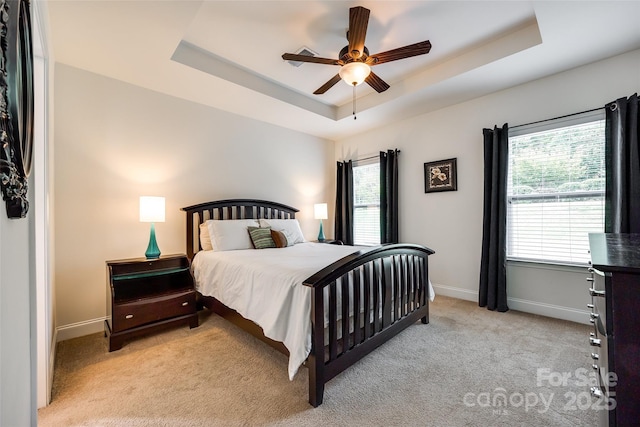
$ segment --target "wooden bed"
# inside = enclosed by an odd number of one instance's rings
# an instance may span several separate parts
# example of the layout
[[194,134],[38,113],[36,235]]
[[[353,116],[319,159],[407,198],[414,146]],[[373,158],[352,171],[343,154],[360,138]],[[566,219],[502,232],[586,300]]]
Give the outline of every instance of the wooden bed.
[[[322,403],[325,385],[328,381],[400,332],[420,319],[426,325],[429,320],[428,256],[435,252],[430,249],[416,244],[386,244],[359,251],[340,259],[305,280],[303,284],[311,288],[311,309],[312,349],[306,363],[309,370],[309,403],[316,408]],[[183,208],[187,215],[186,243],[188,256],[191,261],[200,248],[199,225],[209,219],[293,219],[298,210],[282,204],[267,201],[246,199],[234,199],[209,202]],[[283,344],[265,337],[260,327],[212,297],[201,295],[203,305],[287,355],[288,351]],[[364,312],[363,316],[353,316],[352,322],[339,322],[340,318],[349,318],[350,309],[354,312]],[[328,314],[328,339],[325,343],[325,310]],[[340,293],[351,297],[343,298],[336,297]],[[323,295],[328,292],[327,307]]]

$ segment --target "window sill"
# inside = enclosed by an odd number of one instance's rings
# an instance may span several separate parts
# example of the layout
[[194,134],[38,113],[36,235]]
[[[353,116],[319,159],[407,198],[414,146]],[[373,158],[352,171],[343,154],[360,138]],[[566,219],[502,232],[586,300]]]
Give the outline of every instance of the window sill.
[[507,259],[507,265],[520,268],[524,268],[543,269],[561,271],[582,272],[588,268],[591,264],[574,264],[554,262],[535,261],[531,261],[511,259]]

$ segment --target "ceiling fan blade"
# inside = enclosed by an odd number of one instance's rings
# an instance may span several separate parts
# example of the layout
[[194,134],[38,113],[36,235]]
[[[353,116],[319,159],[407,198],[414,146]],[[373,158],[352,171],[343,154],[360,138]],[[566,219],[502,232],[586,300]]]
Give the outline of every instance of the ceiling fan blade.
[[375,90],[379,93],[386,91],[390,86],[383,80],[378,76],[375,73],[371,72],[367,78],[366,77],[365,82],[368,84]]
[[352,58],[357,59],[361,57],[364,51],[365,41],[370,12],[370,10],[363,7],[355,7],[350,8],[349,19],[349,28],[347,36],[349,43],[349,52]]
[[406,46],[369,56],[365,62],[369,65],[378,65],[384,63],[429,53],[431,48],[431,44],[429,40]]
[[315,91],[314,94],[317,95],[323,94],[341,80],[340,74],[336,74],[333,78],[328,81],[322,86]]
[[286,53],[282,55],[282,60],[293,61],[324,64],[333,65],[342,65],[342,61],[335,59],[322,58],[318,57],[296,54]]

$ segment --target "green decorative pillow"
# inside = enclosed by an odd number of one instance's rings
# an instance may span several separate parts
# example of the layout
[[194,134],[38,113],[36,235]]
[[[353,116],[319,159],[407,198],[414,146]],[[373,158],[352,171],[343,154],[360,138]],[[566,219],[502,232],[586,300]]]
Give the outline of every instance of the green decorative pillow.
[[269,228],[250,227],[248,229],[251,239],[255,249],[274,248],[276,247],[275,243],[271,236],[271,229]]

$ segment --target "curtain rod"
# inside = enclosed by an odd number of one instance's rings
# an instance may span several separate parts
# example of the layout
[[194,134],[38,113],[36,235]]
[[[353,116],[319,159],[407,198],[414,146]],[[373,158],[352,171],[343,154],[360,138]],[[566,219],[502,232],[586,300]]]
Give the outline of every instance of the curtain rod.
[[509,126],[509,129],[513,129],[517,128],[545,122],[554,120],[561,119],[578,115],[597,111],[606,108],[604,107],[598,107],[600,108],[596,108],[580,112],[570,114],[553,118],[536,121],[529,123],[522,124],[514,126]]
[[[375,158],[379,158],[379,155],[377,155],[372,156],[363,158],[355,159],[354,162],[362,161],[367,160],[373,159]],[[399,154],[401,151],[402,150],[397,150],[395,151]]]

